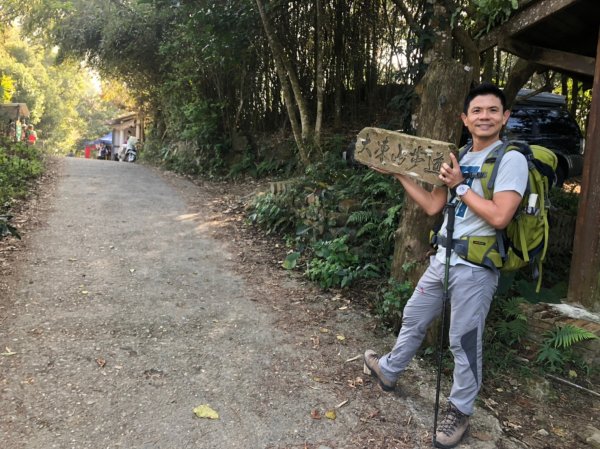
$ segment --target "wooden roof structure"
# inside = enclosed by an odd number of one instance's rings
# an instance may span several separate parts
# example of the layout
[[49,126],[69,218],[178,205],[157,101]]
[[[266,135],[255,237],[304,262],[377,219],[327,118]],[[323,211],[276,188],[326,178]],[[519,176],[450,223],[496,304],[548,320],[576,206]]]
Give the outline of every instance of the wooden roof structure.
[[24,103],[2,103],[0,106],[0,117],[14,120],[18,119],[25,117],[29,117],[30,113],[26,104]]
[[600,312],[600,29],[600,0],[529,0],[524,3],[507,22],[493,30],[480,41],[478,49],[482,52],[495,46],[520,57],[583,81],[587,88],[592,87],[592,104],[587,129],[581,192],[571,264],[567,302],[580,305],[593,312]]

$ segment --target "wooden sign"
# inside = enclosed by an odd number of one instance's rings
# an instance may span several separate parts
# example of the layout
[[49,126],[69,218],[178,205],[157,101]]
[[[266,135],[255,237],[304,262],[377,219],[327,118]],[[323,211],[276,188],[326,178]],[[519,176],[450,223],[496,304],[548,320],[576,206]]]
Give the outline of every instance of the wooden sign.
[[367,127],[360,131],[357,137],[354,156],[357,161],[368,166],[382,169],[394,173],[407,175],[433,185],[442,186],[443,184],[438,177],[441,166],[444,161],[450,164],[450,153],[457,155],[457,150],[454,144],[377,128]]

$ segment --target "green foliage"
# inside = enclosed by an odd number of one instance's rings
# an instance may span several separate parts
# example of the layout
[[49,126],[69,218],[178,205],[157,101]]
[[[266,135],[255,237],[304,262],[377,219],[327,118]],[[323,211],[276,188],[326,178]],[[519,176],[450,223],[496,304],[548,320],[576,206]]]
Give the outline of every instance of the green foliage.
[[570,364],[576,364],[581,362],[574,355],[572,346],[579,342],[598,338],[596,335],[586,330],[570,324],[560,326],[556,326],[553,330],[549,331],[545,334],[545,338],[537,354],[536,362],[542,365],[552,372],[561,372]]
[[[21,29],[17,27],[4,30],[0,44],[0,81],[4,87],[5,101],[8,93],[12,102],[26,103],[30,112],[27,122],[35,125],[40,140],[46,148],[53,152],[65,154],[87,140],[92,140],[107,132],[105,121],[118,115],[114,109],[109,116],[106,115],[93,120],[97,113],[105,109],[104,104],[93,84],[91,74],[77,61],[66,60],[59,62],[55,49],[43,47],[23,38],[21,34]],[[103,123],[101,129],[94,126],[99,122]]]
[[227,177],[235,179],[245,176],[250,176],[257,179],[279,174],[282,168],[282,163],[273,159],[257,162],[255,155],[248,151],[246,152],[241,160],[230,167]]
[[301,253],[299,252],[293,251],[287,255],[282,265],[284,269],[290,270],[294,269],[297,264],[299,257],[300,259]]
[[472,0],[479,14],[483,16],[487,22],[486,31],[489,31],[494,26],[503,23],[509,18],[513,11],[518,8],[518,0]]
[[252,207],[253,211],[249,214],[248,219],[254,224],[261,226],[269,234],[273,232],[278,232],[284,234],[294,228],[295,223],[292,208],[293,206],[290,200],[292,196],[292,192],[284,192],[284,194],[276,195],[269,193],[257,196],[254,201]]
[[556,326],[555,329],[546,334],[547,338],[546,342],[549,346],[560,349],[561,348],[565,349],[569,348],[575,343],[587,340],[595,339],[599,338],[594,334],[586,330],[570,324],[567,324],[563,326]]
[[[36,147],[27,145],[23,143],[14,143],[1,139],[0,142],[0,210],[8,210],[13,199],[21,198],[26,195],[28,186],[30,181],[41,174],[43,169],[42,157],[40,152]],[[9,230],[8,225],[5,229]]]
[[322,241],[316,242],[313,246],[314,256],[308,265],[306,272],[307,277],[311,280],[318,282],[321,287],[325,289],[335,287],[339,287],[343,288],[349,286],[354,280],[362,278],[372,278],[378,275],[378,270],[376,266],[368,263],[363,265],[359,264],[360,260],[359,256],[353,253],[347,244],[348,236],[344,236],[328,241]]
[[10,102],[15,91],[14,81],[11,77],[1,73],[0,70],[0,103]]
[[[327,144],[331,148],[322,162],[309,167],[303,176],[295,179],[284,193],[261,195],[255,201],[249,216],[250,221],[262,227],[269,233],[277,231],[285,234],[290,245],[295,247],[295,251],[304,254],[306,260],[311,260],[305,274],[325,287],[348,285],[354,280],[375,277],[379,279],[388,279],[393,248],[393,238],[402,210],[401,204],[403,198],[401,186],[393,178],[380,175],[368,170],[349,168],[338,156],[341,152],[334,145],[341,146],[341,139],[335,137]],[[339,246],[347,249],[348,253],[345,258],[336,251]],[[327,257],[313,254],[317,249],[321,254],[330,247]],[[299,258],[294,266],[302,265]],[[327,247],[318,246],[327,241]],[[339,241],[343,235],[343,246]]]
[[524,303],[524,299],[519,297],[507,298],[497,297],[494,306],[497,310],[495,315],[501,317],[495,321],[493,329],[494,335],[503,344],[511,347],[521,342],[522,338],[526,336],[528,328],[527,325],[527,318],[521,309],[520,305]]
[[493,375],[496,373],[502,373],[518,364],[516,360],[516,355],[521,348],[520,343],[527,333],[528,328],[527,323],[527,319],[521,309],[520,305],[526,302],[520,297],[514,297],[496,296],[493,301],[487,319],[487,323],[484,332],[484,368]]
[[386,288],[382,289],[381,295],[382,300],[377,303],[376,308],[377,314],[381,317],[383,321],[391,326],[395,334],[400,330],[403,311],[412,294],[414,287],[410,281],[400,282],[394,278],[390,278]]
[[[516,354],[525,350],[521,343],[528,332],[527,319],[521,308],[521,304],[527,302],[521,297],[505,297],[499,296],[493,301],[484,335],[486,349],[484,353],[486,369],[493,373],[500,372],[517,365]],[[569,324],[562,326],[557,326],[552,330],[544,334],[544,339],[536,355],[535,363],[543,369],[552,372],[561,372],[568,368],[574,367],[582,371],[587,371],[588,367],[574,354],[573,345],[578,342],[597,338],[593,333]]]

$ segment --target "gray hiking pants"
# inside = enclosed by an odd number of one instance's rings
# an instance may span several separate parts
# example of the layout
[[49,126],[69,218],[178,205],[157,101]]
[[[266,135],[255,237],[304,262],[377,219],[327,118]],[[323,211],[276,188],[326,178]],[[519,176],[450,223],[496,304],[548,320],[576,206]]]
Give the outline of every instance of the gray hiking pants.
[[[449,296],[451,305],[449,339],[450,347],[454,357],[453,385],[449,399],[462,413],[469,415],[473,413],[474,403],[481,386],[482,376],[482,339],[485,322],[498,281],[499,274],[491,269],[458,264],[449,269]],[[443,301],[444,283],[444,265],[433,256],[428,268],[419,281],[415,290],[404,310],[402,326],[395,345],[391,352],[380,358],[379,364],[383,374],[390,380],[396,380],[405,369],[419,348],[426,334],[427,329],[431,322],[441,314]]]

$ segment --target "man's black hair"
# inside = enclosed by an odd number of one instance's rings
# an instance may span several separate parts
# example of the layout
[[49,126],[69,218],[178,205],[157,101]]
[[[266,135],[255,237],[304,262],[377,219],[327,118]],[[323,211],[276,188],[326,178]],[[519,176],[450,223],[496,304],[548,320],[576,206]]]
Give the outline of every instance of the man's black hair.
[[493,95],[499,98],[501,102],[504,112],[507,108],[506,98],[502,90],[492,83],[485,82],[470,90],[468,94],[465,99],[464,104],[463,112],[467,114],[469,106],[472,100],[476,97],[482,95]]

